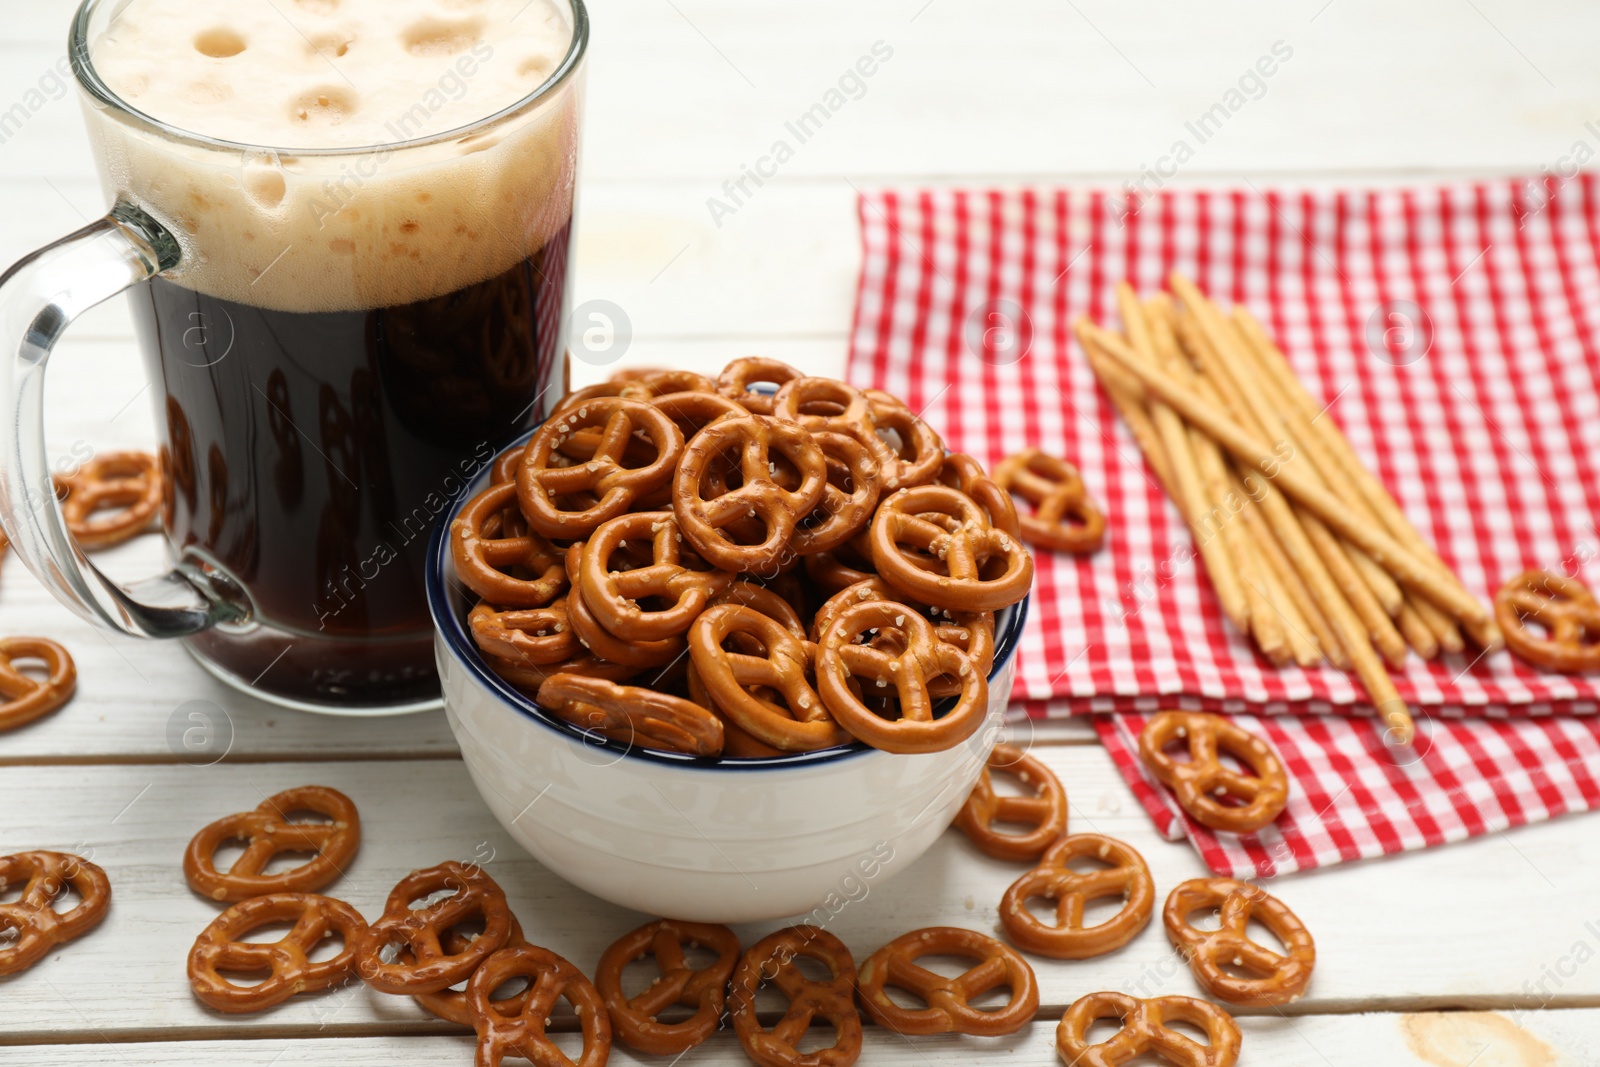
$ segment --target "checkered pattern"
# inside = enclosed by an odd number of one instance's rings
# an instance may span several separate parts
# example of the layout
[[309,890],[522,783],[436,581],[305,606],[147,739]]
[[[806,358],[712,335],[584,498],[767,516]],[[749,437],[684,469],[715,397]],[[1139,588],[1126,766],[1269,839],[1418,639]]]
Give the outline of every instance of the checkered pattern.
[[[1177,268],[1223,302],[1247,304],[1264,321],[1363,456],[1472,592],[1487,601],[1501,582],[1529,567],[1548,567],[1600,585],[1600,384],[1600,191],[1588,176],[1572,181],[1507,182],[1371,192],[1178,192],[1141,201],[1098,192],[943,190],[865,195],[859,204],[865,253],[849,371],[853,382],[899,393],[957,447],[988,463],[1031,445],[1074,459],[1109,518],[1107,549],[1087,560],[1039,552],[1033,613],[1023,639],[1015,697],[1033,717],[1114,711],[1095,720],[1104,743],[1164,834],[1190,837],[1214,871],[1237,876],[1266,875],[1444,843],[1599,805],[1600,721],[1575,717],[1600,709],[1600,676],[1565,677],[1532,672],[1509,656],[1412,661],[1396,684],[1419,714],[1418,748],[1391,753],[1372,724],[1343,717],[1368,712],[1355,679],[1333,669],[1275,669],[1225,622],[1206,574],[1190,557],[1188,535],[1069,336],[1079,314],[1116,326],[1113,286],[1122,277],[1148,292]],[[1225,712],[1274,741],[1295,779],[1290,808],[1275,826],[1252,838],[1215,834],[1192,823],[1138,765],[1135,740],[1145,713],[1167,707]]]
[[1372,725],[1342,716],[1231,716],[1236,724],[1271,741],[1291,777],[1290,803],[1276,822],[1256,834],[1242,836],[1212,831],[1194,822],[1141,766],[1136,743],[1146,718],[1139,714],[1097,716],[1096,725],[1103,743],[1161,833],[1174,841],[1188,837],[1212,871],[1235,878],[1263,877],[1457,841],[1600,806],[1600,719],[1572,717],[1504,720],[1423,718],[1413,748],[1388,747]]
[[[1496,183],[1426,190],[1284,194],[1181,192],[1133,204],[1099,192],[885,192],[864,197],[859,208],[866,248],[849,372],[854,383],[900,394],[946,436],[951,446],[990,464],[1029,445],[1073,459],[1108,516],[1107,549],[1087,560],[1040,552],[1035,603],[1021,651],[1016,698],[1079,698],[1089,710],[1147,710],[1182,693],[1208,708],[1271,702],[1295,710],[1358,705],[1365,699],[1354,677],[1332,669],[1275,669],[1227,624],[1188,535],[1073,341],[1071,321],[1083,313],[1115,326],[1114,283],[1128,277],[1141,292],[1178,268],[1221,301],[1252,307],[1369,463],[1469,589],[1486,602],[1501,583],[1530,566],[1583,576],[1584,564],[1600,554],[1600,202],[1592,178],[1551,185]],[[1600,676],[1567,677],[1531,671],[1509,656],[1414,659],[1396,681],[1401,695],[1416,707],[1546,704],[1591,712],[1600,703]],[[1600,586],[1600,563],[1589,563],[1587,581]]]

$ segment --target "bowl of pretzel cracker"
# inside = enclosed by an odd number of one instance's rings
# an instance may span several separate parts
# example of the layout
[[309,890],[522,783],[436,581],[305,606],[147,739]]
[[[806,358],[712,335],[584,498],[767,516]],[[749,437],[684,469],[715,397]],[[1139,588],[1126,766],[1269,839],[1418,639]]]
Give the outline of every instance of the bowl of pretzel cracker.
[[752,358],[732,362],[716,380],[684,371],[630,372],[567,396],[546,421],[480,472],[441,521],[429,553],[428,587],[447,714],[471,776],[495,816],[532,855],[574,884],[622,906],[688,920],[749,921],[795,915],[817,907],[846,880],[873,882],[909,865],[945,830],[968,795],[1001,731],[1034,569],[1011,500],[969,456],[948,453],[936,431],[892,395],[806,374],[777,361]]

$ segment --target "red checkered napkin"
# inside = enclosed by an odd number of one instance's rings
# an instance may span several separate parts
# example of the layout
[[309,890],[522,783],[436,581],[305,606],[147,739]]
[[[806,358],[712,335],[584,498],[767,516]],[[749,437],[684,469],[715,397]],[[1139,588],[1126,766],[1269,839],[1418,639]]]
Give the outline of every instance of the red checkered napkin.
[[[1184,271],[1221,302],[1248,304],[1282,343],[1299,373],[1471,592],[1487,601],[1503,581],[1535,565],[1579,574],[1600,551],[1600,385],[1600,207],[1594,180],[1492,183],[1378,192],[1176,192],[1137,202],[1100,192],[941,190],[867,195],[859,203],[865,253],[849,371],[855,385],[888,388],[922,412],[952,445],[988,463],[1031,445],[1073,459],[1109,518],[1107,549],[1085,560],[1040,551],[1033,611],[1021,650],[1016,696],[1034,712],[1152,710],[1182,695],[1206,709],[1344,710],[1365,700],[1353,677],[1332,669],[1276,669],[1225,622],[1202,566],[1190,561],[1189,536],[1070,338],[1071,321],[1083,313],[1115,326],[1113,284],[1126,277],[1143,293],[1160,287],[1170,269]],[[1402,696],[1418,708],[1594,711],[1600,698],[1600,675],[1569,677],[1532,672],[1507,655],[1414,660],[1396,682]],[[1600,564],[1590,564],[1586,580],[1600,587]]]
[[1173,840],[1188,837],[1212,871],[1234,878],[1264,877],[1358,859],[1439,845],[1600,806],[1600,720],[1589,718],[1446,719],[1423,716],[1413,749],[1388,748],[1372,725],[1342,716],[1230,716],[1237,725],[1272,741],[1291,778],[1290,798],[1283,816],[1259,833],[1245,836],[1214,832],[1194,822],[1138,761],[1137,740],[1146,718],[1135,713],[1095,717],[1099,737],[1162,834]]

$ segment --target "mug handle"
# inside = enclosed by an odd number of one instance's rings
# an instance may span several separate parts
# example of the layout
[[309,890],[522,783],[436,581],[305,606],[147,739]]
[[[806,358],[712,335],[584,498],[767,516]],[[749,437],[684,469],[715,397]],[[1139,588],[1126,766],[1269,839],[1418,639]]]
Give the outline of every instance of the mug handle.
[[12,413],[11,432],[0,447],[0,518],[13,547],[28,569],[64,604],[82,618],[134,636],[162,638],[194,634],[221,623],[241,623],[250,619],[249,599],[230,577],[197,561],[182,561],[171,572],[124,587],[106,577],[88,560],[69,533],[54,488],[43,430],[44,373],[47,359],[70,322],[92,307],[178,265],[182,257],[178,242],[162,225],[134,205],[121,203],[103,218],[21,260],[0,276],[0,342],[16,345],[10,364],[0,361],[0,410]]

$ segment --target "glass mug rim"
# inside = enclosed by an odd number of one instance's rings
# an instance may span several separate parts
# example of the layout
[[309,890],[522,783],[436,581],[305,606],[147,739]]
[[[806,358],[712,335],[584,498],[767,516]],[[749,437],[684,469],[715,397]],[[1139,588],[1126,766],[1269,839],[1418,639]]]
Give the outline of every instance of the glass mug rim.
[[457,140],[529,112],[569,83],[580,67],[589,45],[590,23],[584,0],[565,0],[573,15],[571,39],[561,63],[532,93],[498,111],[453,129],[411,139],[356,146],[309,148],[244,143],[204,135],[173,125],[143,112],[116,94],[101,78],[92,61],[89,37],[91,21],[101,8],[123,3],[127,0],[84,0],[74,17],[69,34],[68,53],[77,83],[92,99],[166,139],[201,149],[234,152],[269,151],[301,157],[324,158],[359,155],[381,150],[418,148]]

